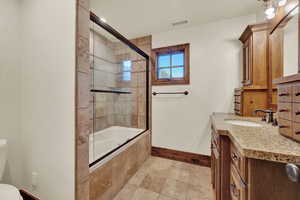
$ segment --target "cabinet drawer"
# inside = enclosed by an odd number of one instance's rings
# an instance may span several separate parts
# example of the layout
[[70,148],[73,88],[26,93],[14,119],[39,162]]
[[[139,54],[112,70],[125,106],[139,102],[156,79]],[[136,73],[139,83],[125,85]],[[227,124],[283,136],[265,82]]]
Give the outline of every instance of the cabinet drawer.
[[290,120],[292,119],[292,104],[290,103],[283,103],[279,102],[278,105],[278,112],[279,118]]
[[236,111],[240,111],[241,109],[241,104],[239,103],[235,103],[235,109]]
[[240,177],[238,173],[233,165],[231,165],[230,182],[230,192],[231,200],[246,200],[247,196],[247,186]]
[[241,96],[240,95],[236,95],[235,98],[235,103],[241,103],[242,101],[241,100]]
[[292,88],[292,100],[293,102],[297,102],[300,103],[300,84],[296,85],[295,84]]
[[246,166],[246,160],[232,143],[231,145],[231,149],[230,153],[231,159],[231,163],[236,167],[237,171],[241,177],[242,177],[244,181],[247,181]]
[[293,134],[292,133],[293,128],[292,130],[292,122],[288,120],[278,118],[280,119],[278,119],[279,127],[279,133],[287,137],[292,138]]
[[293,106],[292,113],[292,117],[293,121],[300,123],[300,103],[293,103],[292,108]]
[[300,142],[300,123],[298,123],[294,122],[293,125],[293,137],[296,141]]
[[240,115],[241,117],[242,113],[241,110],[235,110],[235,114],[238,115]]
[[234,93],[236,97],[237,96],[241,96],[242,94],[242,90],[240,89],[235,89]]
[[278,101],[281,102],[291,102],[292,100],[292,87],[288,85],[279,85],[278,88]]

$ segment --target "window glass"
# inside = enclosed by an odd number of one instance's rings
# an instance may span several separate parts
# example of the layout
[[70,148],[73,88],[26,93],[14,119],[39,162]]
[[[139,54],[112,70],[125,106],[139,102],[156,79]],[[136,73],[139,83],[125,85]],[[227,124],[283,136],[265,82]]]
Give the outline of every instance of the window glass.
[[123,80],[126,81],[130,81],[131,79],[131,72],[123,72],[122,77]]
[[184,76],[184,68],[182,67],[175,67],[177,68],[172,68],[172,78],[183,78]]
[[127,61],[123,61],[123,71],[130,71],[131,70],[132,62],[129,60],[125,60]]
[[177,53],[172,55],[172,66],[183,66],[184,64],[184,54],[182,51],[181,53]]
[[158,67],[167,67],[171,65],[170,60],[170,54],[167,54],[163,55],[159,55],[158,58]]
[[125,81],[129,81],[131,80],[131,76],[132,62],[131,60],[126,60],[122,62],[122,80]]
[[170,74],[171,76],[170,69],[171,68],[161,68],[163,69],[159,69],[158,74],[158,78],[161,79],[170,79]]

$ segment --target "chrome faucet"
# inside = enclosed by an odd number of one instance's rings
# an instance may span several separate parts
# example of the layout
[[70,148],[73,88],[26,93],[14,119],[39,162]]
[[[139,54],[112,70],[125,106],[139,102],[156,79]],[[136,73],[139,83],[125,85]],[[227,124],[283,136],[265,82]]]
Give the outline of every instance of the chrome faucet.
[[[258,109],[256,110],[252,113],[257,114],[258,112],[262,112],[266,114],[265,118],[266,117],[265,121],[268,123],[274,123],[275,119],[274,121],[274,114],[275,112],[271,110],[266,110]],[[264,118],[263,119],[264,121]]]

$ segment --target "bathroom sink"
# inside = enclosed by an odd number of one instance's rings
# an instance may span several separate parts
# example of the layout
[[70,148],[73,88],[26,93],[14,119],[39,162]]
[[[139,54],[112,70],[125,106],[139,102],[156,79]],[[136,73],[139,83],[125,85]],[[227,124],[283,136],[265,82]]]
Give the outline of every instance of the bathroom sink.
[[242,126],[253,127],[261,127],[262,125],[258,123],[249,121],[239,120],[225,120],[225,122],[229,124]]

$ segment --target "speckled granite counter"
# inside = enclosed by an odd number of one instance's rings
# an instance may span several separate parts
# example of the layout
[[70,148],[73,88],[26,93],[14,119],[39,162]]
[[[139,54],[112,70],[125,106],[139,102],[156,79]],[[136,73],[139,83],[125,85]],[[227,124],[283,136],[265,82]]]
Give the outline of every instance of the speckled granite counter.
[[[236,146],[239,150],[242,155],[248,158],[252,158],[257,159],[266,160],[285,163],[292,163],[300,165],[300,144],[285,137],[280,135],[278,131],[278,127],[275,127],[262,121],[258,118],[240,117],[233,114],[217,113],[213,113],[211,116],[212,125],[216,133],[223,135],[229,136],[231,140]],[[226,120],[239,120],[252,121],[257,123],[262,124],[262,127],[248,127],[236,125],[232,125],[226,122]]]

